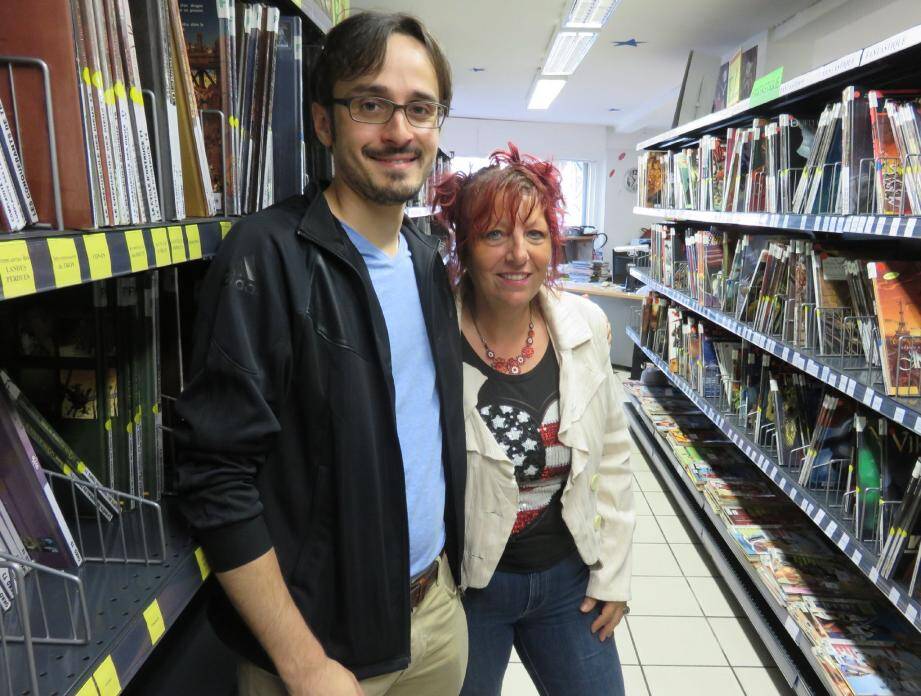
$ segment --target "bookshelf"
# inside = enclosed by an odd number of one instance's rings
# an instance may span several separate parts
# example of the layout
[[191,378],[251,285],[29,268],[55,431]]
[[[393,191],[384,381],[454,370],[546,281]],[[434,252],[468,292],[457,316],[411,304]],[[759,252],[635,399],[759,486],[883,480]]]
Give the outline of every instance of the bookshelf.
[[[201,549],[193,542],[171,496],[165,495],[157,502],[145,499],[138,509],[125,509],[110,522],[94,521],[81,504],[80,514],[65,516],[87,559],[79,568],[62,574],[46,568],[29,570],[14,599],[14,607],[1,614],[3,637],[0,641],[0,694],[30,694],[34,696],[120,694],[160,645],[185,637],[171,629],[211,574]],[[65,200],[63,215],[46,202],[38,225],[0,235],[0,309],[15,317],[20,307],[55,308],[70,291],[130,277],[144,279],[162,276],[161,292],[174,279],[177,290],[184,275],[191,288],[228,233],[236,217],[222,214],[208,217],[189,215],[174,220],[90,228],[81,222],[68,223]],[[309,72],[309,48],[334,25],[327,5],[341,15],[347,11],[347,1],[268,0],[284,14],[301,18],[304,50],[300,71]],[[164,179],[170,175],[170,138],[158,138],[158,131],[166,132],[165,120],[158,117],[153,84],[143,96],[132,94],[135,103],[142,101],[147,110],[135,118],[149,128],[154,182],[162,203],[165,196]],[[25,138],[19,142],[30,187],[41,189],[44,184],[34,172],[50,158],[60,174],[44,199],[66,197],[68,161],[48,155],[57,152],[54,138],[36,150],[23,150]],[[177,326],[195,311],[192,293],[165,295],[144,308],[154,313],[175,311]],[[24,130],[36,121],[46,124],[44,110],[36,120],[30,91],[18,88],[31,80],[18,74],[15,95]],[[137,36],[156,34],[138,19],[160,0],[127,0],[116,12],[131,14]],[[159,344],[167,359],[178,361],[183,336],[168,336],[164,328]],[[55,94],[54,114],[67,115],[66,123],[80,123],[81,113]],[[81,137],[52,116],[47,115],[58,144]],[[13,557],[0,558],[0,572],[24,572]],[[0,55],[25,53],[22,48],[0,45]],[[62,508],[71,503],[55,481],[55,491]],[[131,334],[129,326],[113,320],[116,334]],[[157,361],[157,392],[166,406],[167,397],[159,385],[160,365]],[[82,57],[74,48],[74,55],[65,54],[67,68]],[[51,84],[58,74],[65,74],[57,63],[50,71]],[[51,48],[34,41],[34,56]],[[199,111],[200,125],[205,128],[210,117]],[[12,76],[15,68],[3,64],[5,76]],[[306,166],[323,167],[308,156]],[[13,12],[20,6],[9,3],[4,11]],[[287,87],[284,83],[275,82],[278,91]],[[11,336],[18,328],[6,326]],[[300,37],[290,45],[302,46]],[[305,100],[304,92],[291,92]]]
[[[633,213],[666,223],[653,228],[653,267],[633,266],[629,272],[668,306],[668,329],[659,322],[657,339],[644,345],[638,328],[627,328],[627,337],[764,476],[771,485],[804,513],[813,532],[834,546],[842,564],[856,571],[879,591],[872,596],[902,615],[910,642],[921,641],[921,595],[910,586],[916,555],[901,555],[899,573],[885,571],[883,546],[896,523],[885,520],[881,495],[870,533],[856,510],[863,486],[877,485],[857,482],[858,456],[865,453],[859,435],[847,434],[851,454],[834,454],[821,487],[798,467],[826,443],[815,413],[801,414],[793,441],[807,445],[795,458],[772,429],[785,427],[781,416],[752,433],[753,394],[730,408],[732,384],[742,392],[759,381],[746,382],[745,354],[771,356],[760,375],[783,383],[787,374],[806,391],[846,403],[847,425],[872,415],[886,437],[909,443],[921,433],[921,399],[895,387],[909,369],[901,360],[914,355],[899,338],[898,359],[888,358],[889,325],[883,326],[876,268],[895,269],[884,280],[907,283],[909,265],[921,263],[921,223],[918,206],[891,206],[891,190],[898,190],[907,202],[914,162],[903,140],[894,165],[901,188],[890,189],[894,175],[880,173],[893,153],[883,149],[878,121],[859,121],[854,99],[870,105],[874,119],[885,117],[884,98],[896,109],[911,102],[921,85],[921,25],[785,81],[774,99],[753,107],[748,100],[646,139],[637,145],[641,172],[648,163],[651,185],[639,194]],[[717,558],[742,554],[637,402],[633,398],[626,408],[633,432],[686,513],[696,515],[695,527],[737,597],[751,586],[772,609],[771,625],[781,625],[795,654],[789,657],[809,673],[797,672],[781,658],[777,662],[794,691],[805,694],[800,677],[831,693],[842,693],[841,684],[831,684],[812,644],[755,571],[741,587],[736,572]],[[754,164],[729,166],[740,151],[753,160],[767,138],[791,116],[815,128],[817,118],[838,103],[843,127],[828,126],[822,142],[819,122],[812,153],[819,152],[817,163],[778,165],[792,145],[779,140],[764,144],[763,173]],[[681,327],[733,348],[732,366],[721,364],[716,377],[720,398],[705,398],[689,380],[704,384],[703,340],[692,357],[682,346]],[[756,240],[750,275],[730,276],[729,259],[746,246],[738,240]],[[800,328],[810,323],[819,332],[835,332],[843,325],[865,334],[841,338],[840,352],[815,335],[805,340]],[[893,516],[913,511],[907,488],[885,496]],[[921,326],[906,323],[900,306],[898,337],[921,335]],[[694,358],[689,374],[675,374],[674,349],[681,355]],[[757,605],[739,600],[759,629],[765,620]],[[824,264],[830,256],[849,269],[838,277]],[[832,299],[827,284],[839,280],[848,292]],[[861,173],[855,177],[858,147],[866,148],[872,134],[871,153],[860,155]],[[833,480],[832,465],[855,478]],[[784,197],[784,184],[809,198]],[[909,445],[891,460],[903,455],[913,460],[916,450]],[[796,177],[796,165],[803,167],[804,190]],[[917,527],[909,520],[905,536],[912,537]],[[902,122],[892,121],[896,138]]]
[[[657,471],[690,524],[694,535],[700,542],[719,571],[735,599],[743,609],[792,690],[798,696],[823,693],[823,689],[831,690],[827,678],[812,654],[809,643],[787,611],[769,592],[728,534],[725,526],[706,501],[703,494],[691,483],[680,464],[632,395],[627,395],[625,411],[631,432],[639,442],[647,458]],[[789,649],[790,640],[798,653]]]
[[921,604],[910,598],[897,584],[879,576],[877,568],[878,558],[867,547],[848,534],[848,526],[810,491],[801,486],[786,470],[778,465],[773,455],[756,443],[752,439],[731,415],[723,414],[719,408],[696,392],[686,380],[669,371],[667,362],[649,348],[642,345],[635,330],[631,327],[627,329],[627,336],[641,349],[648,359],[712,421],[789,499],[800,507],[819,531],[831,541],[853,564],[893,605],[917,630],[921,631]]

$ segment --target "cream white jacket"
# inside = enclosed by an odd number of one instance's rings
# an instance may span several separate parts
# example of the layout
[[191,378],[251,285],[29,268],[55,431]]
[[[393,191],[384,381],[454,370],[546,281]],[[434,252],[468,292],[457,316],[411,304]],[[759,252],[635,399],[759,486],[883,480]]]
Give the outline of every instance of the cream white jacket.
[[[587,595],[601,601],[627,601],[630,597],[632,540],[635,523],[629,441],[621,404],[617,402],[609,356],[610,328],[602,310],[583,297],[542,288],[538,297],[560,367],[560,442],[571,449],[571,471],[562,494],[562,516],[585,563],[591,568]],[[476,409],[478,393],[486,378],[478,369],[464,363],[464,404],[468,468],[465,507],[465,549],[462,566],[462,587],[485,588],[496,569],[516,519],[519,491],[512,464]]]

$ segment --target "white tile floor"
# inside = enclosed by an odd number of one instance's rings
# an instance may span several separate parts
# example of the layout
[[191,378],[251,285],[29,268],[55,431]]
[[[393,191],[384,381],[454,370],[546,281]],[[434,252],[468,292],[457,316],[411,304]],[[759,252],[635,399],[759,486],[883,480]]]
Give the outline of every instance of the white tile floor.
[[[702,548],[698,545],[679,508],[673,504],[635,444],[631,460],[634,471],[637,523],[634,545],[634,570],[632,588],[631,614],[614,632],[623,669],[627,696],[786,696],[791,693],[779,671]],[[514,651],[503,684],[502,696],[533,696],[537,693]]]

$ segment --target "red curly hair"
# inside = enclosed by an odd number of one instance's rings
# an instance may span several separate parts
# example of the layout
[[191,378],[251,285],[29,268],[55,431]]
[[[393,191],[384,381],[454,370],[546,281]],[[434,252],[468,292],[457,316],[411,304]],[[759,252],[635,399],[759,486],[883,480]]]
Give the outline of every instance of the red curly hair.
[[553,163],[526,154],[522,155],[514,144],[509,141],[507,150],[496,150],[490,156],[490,165],[470,174],[459,172],[449,174],[435,185],[432,197],[432,205],[441,208],[435,217],[453,236],[448,262],[448,271],[454,288],[460,288],[466,269],[468,244],[492,229],[500,220],[514,220],[520,213],[524,204],[526,219],[536,207],[543,211],[547,224],[552,247],[552,253],[545,284],[552,285],[556,278],[563,247],[562,226],[564,207],[560,172]]

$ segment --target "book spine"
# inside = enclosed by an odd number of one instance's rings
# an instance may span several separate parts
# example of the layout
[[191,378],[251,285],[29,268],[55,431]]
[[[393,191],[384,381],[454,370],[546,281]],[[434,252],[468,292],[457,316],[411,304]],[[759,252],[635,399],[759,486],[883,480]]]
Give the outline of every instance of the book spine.
[[14,184],[5,159],[0,155],[0,211],[3,224],[8,231],[19,231],[26,225],[26,220],[14,190]]
[[159,221],[163,219],[158,192],[150,139],[144,107],[133,26],[127,0],[117,0],[117,8],[118,22],[125,69],[125,80],[128,90],[128,98],[131,103],[132,124],[137,138],[137,154],[141,169],[146,213],[150,221]]
[[182,219],[186,217],[186,211],[184,187],[184,179],[180,149],[179,118],[176,90],[176,66],[173,59],[169,12],[165,2],[156,1],[155,5],[158,11],[159,39],[161,43],[160,52],[163,62],[162,67],[165,85],[165,95],[167,123],[167,127],[170,144],[170,153],[172,178],[174,192],[176,219]]
[[2,144],[10,171],[14,176],[16,193],[22,209],[29,224],[38,223],[38,217],[25,175],[24,170],[11,128],[2,104],[0,102],[0,134],[2,134]]

